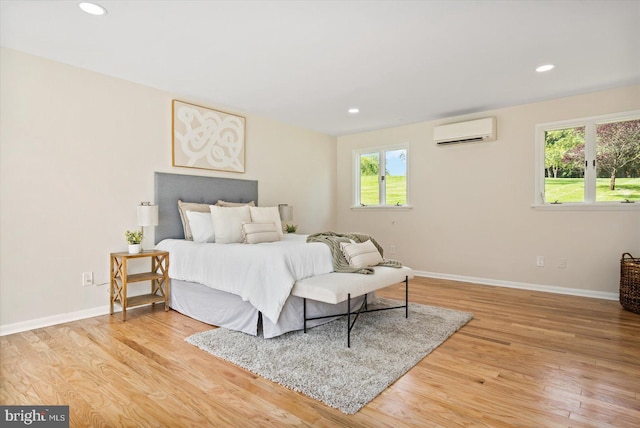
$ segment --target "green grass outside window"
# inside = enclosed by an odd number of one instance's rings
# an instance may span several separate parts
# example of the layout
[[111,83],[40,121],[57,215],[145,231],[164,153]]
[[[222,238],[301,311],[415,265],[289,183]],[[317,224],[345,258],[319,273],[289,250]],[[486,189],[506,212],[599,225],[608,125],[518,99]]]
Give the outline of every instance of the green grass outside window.
[[[547,203],[557,202],[584,202],[584,178],[545,178],[545,198]],[[610,179],[606,178],[598,178],[596,182],[596,199],[598,202],[615,201],[622,201],[625,199],[632,201],[640,201],[640,178],[616,178],[616,189],[612,191],[609,188]]]
[[[386,176],[386,205],[395,205],[399,203],[401,205],[406,205],[406,176]],[[379,205],[379,195],[378,176],[361,176],[361,193],[360,202],[365,205]]]

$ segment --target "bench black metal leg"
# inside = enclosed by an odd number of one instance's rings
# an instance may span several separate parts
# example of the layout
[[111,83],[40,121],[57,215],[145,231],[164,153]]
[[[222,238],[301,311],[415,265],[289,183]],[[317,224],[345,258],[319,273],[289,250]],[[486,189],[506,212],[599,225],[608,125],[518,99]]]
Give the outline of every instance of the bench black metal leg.
[[408,277],[407,275],[405,278],[405,318],[408,318]]
[[347,314],[348,318],[347,326],[348,338],[348,348],[350,348],[350,336],[351,326],[350,317],[351,313],[350,308],[350,292],[348,295],[348,310]]
[[304,330],[305,334],[307,331],[307,320],[314,320],[330,318],[347,315],[347,345],[350,349],[350,333],[360,314],[361,313],[365,313],[390,310],[395,309],[405,308],[405,318],[408,318],[408,290],[409,280],[407,275],[404,280],[405,286],[405,305],[383,308],[368,309],[368,294],[364,295],[363,303],[357,311],[352,324],[351,319],[351,294],[348,292],[347,305],[347,313],[307,318],[306,313],[306,298],[303,298],[303,308]]

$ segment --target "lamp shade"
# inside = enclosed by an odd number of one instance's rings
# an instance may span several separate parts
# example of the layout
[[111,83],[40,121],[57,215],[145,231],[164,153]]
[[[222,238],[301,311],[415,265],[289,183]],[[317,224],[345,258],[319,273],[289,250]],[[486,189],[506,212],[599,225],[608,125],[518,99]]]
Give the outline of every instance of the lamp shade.
[[293,207],[285,204],[280,204],[278,207],[281,221],[291,221],[293,218]]
[[143,203],[137,206],[137,221],[139,226],[158,226],[158,207],[155,205],[150,205],[150,203]]

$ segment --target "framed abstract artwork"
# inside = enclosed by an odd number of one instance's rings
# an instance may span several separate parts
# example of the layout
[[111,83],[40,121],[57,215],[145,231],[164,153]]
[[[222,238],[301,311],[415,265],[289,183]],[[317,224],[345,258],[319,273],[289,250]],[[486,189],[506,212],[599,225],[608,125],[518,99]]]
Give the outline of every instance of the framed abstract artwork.
[[245,133],[246,119],[243,117],[176,100],[172,101],[172,136],[173,166],[206,169],[241,173],[245,173]]

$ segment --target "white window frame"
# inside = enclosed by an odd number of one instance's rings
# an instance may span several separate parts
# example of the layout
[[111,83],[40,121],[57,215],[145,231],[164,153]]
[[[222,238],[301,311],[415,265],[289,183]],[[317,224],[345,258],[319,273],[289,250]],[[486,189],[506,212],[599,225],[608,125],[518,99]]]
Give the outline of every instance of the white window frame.
[[[353,150],[353,182],[354,184],[353,205],[352,209],[393,209],[398,210],[411,209],[409,192],[410,186],[410,155],[409,144],[399,144],[393,145],[370,147]],[[386,205],[386,180],[382,179],[386,171],[386,158],[385,153],[389,151],[395,151],[398,150],[406,150],[406,204],[402,205]],[[360,192],[361,188],[360,177],[360,155],[379,152],[379,161],[380,161],[378,178],[379,188],[379,198],[380,204],[363,206],[360,201]]]
[[[630,203],[624,203],[616,201],[596,201],[596,173],[597,169],[596,160],[596,123],[614,122],[640,119],[640,110],[631,111],[567,120],[538,124],[535,128],[535,181],[534,208],[556,210],[640,210],[640,202]],[[545,185],[545,132],[549,131],[579,127],[585,127],[585,159],[587,166],[584,176],[585,191],[584,202],[568,202],[556,204],[552,204],[553,201],[546,201],[544,197]]]

